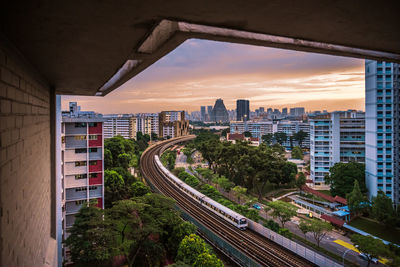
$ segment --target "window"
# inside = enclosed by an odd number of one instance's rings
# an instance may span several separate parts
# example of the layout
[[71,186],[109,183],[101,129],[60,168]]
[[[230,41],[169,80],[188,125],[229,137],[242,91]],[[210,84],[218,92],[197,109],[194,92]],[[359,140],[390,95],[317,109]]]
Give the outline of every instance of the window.
[[97,165],[97,161],[95,160],[91,160],[93,161],[89,161],[89,165],[93,166]]
[[97,135],[89,135],[89,140],[97,140]]
[[77,205],[77,206],[82,204],[86,202],[86,200],[77,200],[79,201],[75,201],[75,205]]
[[78,192],[85,191],[88,189],[85,187],[78,187],[80,188],[76,188],[75,191]]
[[96,190],[97,188],[97,186],[89,186],[89,190]]
[[89,125],[89,127],[97,127],[97,122],[90,122]]
[[79,174],[75,175],[75,177],[76,180],[82,179],[86,179],[87,178],[87,174]]
[[73,137],[75,138],[73,139],[78,140],[86,140],[86,136],[84,135],[78,135]]
[[98,174],[96,173],[90,173],[89,176],[91,178],[97,178],[98,176]]
[[87,162],[85,161],[76,161],[75,163],[75,167],[84,166],[88,165],[87,164]]
[[96,148],[89,148],[89,152],[91,153],[95,153],[99,150]]
[[76,123],[75,124],[75,128],[81,128],[86,127],[86,123],[82,122],[78,122]]
[[82,153],[86,153],[86,148],[78,148],[76,149],[75,150],[76,155],[77,154]]

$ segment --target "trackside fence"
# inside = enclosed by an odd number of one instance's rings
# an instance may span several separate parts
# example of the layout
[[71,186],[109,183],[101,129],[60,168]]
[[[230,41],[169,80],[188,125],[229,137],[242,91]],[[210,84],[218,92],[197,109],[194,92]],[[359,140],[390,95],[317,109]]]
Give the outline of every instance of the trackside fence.
[[275,232],[267,228],[260,224],[248,219],[248,228],[254,231],[276,243],[298,255],[319,266],[330,267],[338,267],[342,266],[342,265],[330,259],[325,256],[310,249]]

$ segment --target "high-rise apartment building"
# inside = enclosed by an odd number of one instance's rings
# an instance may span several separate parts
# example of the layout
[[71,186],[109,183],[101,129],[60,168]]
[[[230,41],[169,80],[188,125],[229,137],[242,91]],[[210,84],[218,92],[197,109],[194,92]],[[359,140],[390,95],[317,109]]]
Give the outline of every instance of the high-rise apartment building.
[[[87,205],[89,201],[93,200],[97,201],[97,206],[104,209],[104,178],[104,170],[103,143],[104,145],[103,124],[104,120],[101,115],[93,112],[80,112],[76,104],[72,103],[70,106],[70,111],[62,113],[61,137],[62,141],[61,154],[62,165],[61,169],[62,201],[62,219],[63,241],[68,237],[68,228],[72,227],[75,220],[75,215],[83,205]],[[63,260],[68,261],[68,248],[62,247]]]
[[319,185],[324,184],[324,176],[329,173],[329,169],[337,162],[346,162],[353,161],[365,163],[365,116],[363,112],[351,111],[345,112],[336,112],[315,116],[310,119],[310,163],[311,177],[315,185]]
[[107,120],[104,123],[104,138],[111,138],[119,135],[127,139],[130,138],[132,129],[130,120],[131,120],[132,115],[126,114],[106,114],[102,117]]
[[225,106],[222,99],[217,99],[213,108],[212,111],[210,120],[214,122],[229,122],[229,115]]
[[308,148],[310,145],[310,134],[309,136],[310,128],[310,124],[309,122],[297,121],[292,121],[282,120],[277,123],[277,131],[275,132],[281,132],[286,134],[287,135],[287,139],[282,145],[287,148],[289,148],[293,146],[299,145],[298,143],[294,138],[295,134],[301,131],[306,132],[307,136],[303,141],[301,145],[304,147]]
[[183,111],[162,111],[159,115],[159,137],[164,138],[172,138],[181,136],[188,135],[189,123],[185,118],[185,112]]
[[135,115],[130,118],[131,130],[130,134],[130,138],[136,139],[138,131],[139,133],[140,131],[143,135],[148,134],[150,137],[152,133],[159,135],[159,114],[157,113],[141,113]]
[[236,120],[239,121],[244,121],[249,120],[250,116],[249,101],[250,100],[237,100],[236,103]]
[[378,191],[381,191],[391,198],[397,206],[400,202],[399,172],[400,164],[400,157],[399,153],[400,145],[400,131],[399,127],[400,121],[400,101],[399,92],[400,88],[399,79],[400,65],[386,62],[366,60],[365,65],[366,111],[366,182],[370,198],[377,195]]

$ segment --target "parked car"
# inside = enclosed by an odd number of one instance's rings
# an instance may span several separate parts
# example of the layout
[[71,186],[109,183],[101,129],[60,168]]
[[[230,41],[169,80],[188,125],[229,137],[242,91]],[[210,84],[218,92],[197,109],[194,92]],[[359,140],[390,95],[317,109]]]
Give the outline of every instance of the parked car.
[[261,210],[262,207],[258,204],[256,203],[252,205],[252,207],[258,210]]
[[[369,255],[364,253],[359,253],[359,257],[363,259],[368,261]],[[375,264],[376,264],[380,261],[376,258],[372,258],[371,261],[372,262]]]

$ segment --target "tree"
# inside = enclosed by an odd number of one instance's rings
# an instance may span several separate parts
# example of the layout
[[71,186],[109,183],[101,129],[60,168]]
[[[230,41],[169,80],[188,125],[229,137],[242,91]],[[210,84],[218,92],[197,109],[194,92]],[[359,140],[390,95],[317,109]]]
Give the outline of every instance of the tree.
[[105,169],[109,169],[113,167],[114,166],[113,163],[113,159],[111,151],[109,149],[105,148],[104,151],[104,161]]
[[174,169],[176,158],[176,153],[175,151],[167,150],[161,155],[161,159],[160,159],[164,166],[165,166],[170,170]]
[[364,207],[362,202],[364,201],[364,197],[362,194],[357,180],[355,180],[354,183],[353,191],[346,196],[347,201],[348,205],[350,211],[356,215],[359,214],[359,213]]
[[137,181],[133,183],[132,183],[130,187],[130,195],[133,197],[138,197],[146,195],[146,194],[151,192],[149,187],[142,183],[143,182]]
[[116,241],[114,238],[114,233],[110,225],[109,220],[103,218],[104,214],[103,210],[92,205],[83,205],[78,214],[75,215],[75,221],[69,232],[70,236],[66,239],[65,243],[71,251],[71,259],[74,263],[75,266],[111,266],[112,258],[116,253],[115,249],[116,245]]
[[299,224],[298,227],[303,234],[304,234],[304,237],[307,241],[307,237],[306,234],[311,231],[310,227],[310,223],[307,221],[303,219],[301,219]]
[[362,193],[366,193],[365,178],[365,165],[357,162],[341,163],[336,163],[331,169],[330,167],[330,174],[325,176],[325,182],[330,185],[331,188],[330,191],[333,196],[338,195],[344,197],[353,190],[354,181],[357,180],[359,184]]
[[232,182],[224,176],[221,176],[216,179],[217,184],[226,192],[229,192],[234,185],[234,183]]
[[301,190],[302,186],[306,184],[306,177],[303,172],[299,172],[298,176],[295,183],[296,187],[300,190]]
[[239,204],[241,203],[241,199],[246,196],[247,188],[246,188],[239,186],[235,186],[232,190],[234,194],[238,199]]
[[175,257],[177,253],[179,245],[181,242],[185,237],[196,233],[197,227],[193,224],[189,222],[185,221],[181,221],[181,223],[173,225],[171,233],[168,238],[167,245],[168,243],[168,251]]
[[381,256],[385,256],[389,254],[389,252],[382,240],[374,238],[371,235],[365,236],[357,234],[353,234],[351,238],[351,240],[354,244],[358,246],[358,250],[360,250],[366,256],[368,261],[368,265],[366,266],[369,266],[373,258],[377,258]]
[[278,201],[273,201],[268,203],[266,208],[265,208],[267,212],[272,209],[272,214],[271,212],[272,217],[277,218],[281,223],[283,229],[285,224],[285,223],[291,220],[291,218],[295,216],[297,213],[297,208],[294,206],[288,203],[283,201],[277,200]]
[[377,196],[372,199],[371,208],[371,215],[377,220],[388,226],[392,227],[396,225],[397,219],[396,212],[393,207],[392,201],[386,194],[381,191],[379,191]]
[[116,171],[112,170],[105,170],[104,173],[105,177],[104,178],[105,194],[104,192],[105,198],[105,207],[108,208],[112,207],[112,203],[116,201],[121,200],[125,197],[125,184],[123,179],[121,175],[119,175]]
[[261,138],[262,140],[265,144],[269,145],[271,144],[273,139],[273,134],[271,133],[267,133],[269,134],[264,135],[263,134]]
[[302,150],[299,146],[295,146],[292,151],[291,154],[292,158],[296,159],[300,159],[302,160],[303,158],[303,154]]
[[276,132],[275,134],[274,132],[274,137],[277,143],[279,143],[281,145],[285,142],[287,141],[287,134],[283,132]]
[[193,265],[193,267],[223,267],[224,265],[221,260],[216,257],[216,255],[208,253],[203,253],[199,255],[198,255]]
[[248,131],[246,131],[242,133],[245,135],[243,136],[248,137],[252,137],[252,133]]
[[193,265],[200,254],[207,253],[208,255],[209,251],[205,242],[199,236],[195,234],[190,234],[192,235],[187,236],[183,239],[179,245],[178,251],[177,255],[176,260],[181,260],[188,264]]
[[280,182],[282,184],[289,184],[295,182],[295,178],[298,170],[297,169],[297,165],[294,163],[287,161],[286,161],[283,166],[282,171],[282,178]]
[[305,131],[301,130],[300,131],[294,134],[294,138],[298,143],[299,146],[302,147],[302,144],[307,137],[308,137],[308,133],[304,132]]
[[316,219],[312,219],[310,220],[309,221],[309,233],[310,231],[313,235],[313,236],[317,243],[318,247],[320,246],[320,241],[325,237],[328,232],[332,230],[332,226],[330,223],[326,222]]

